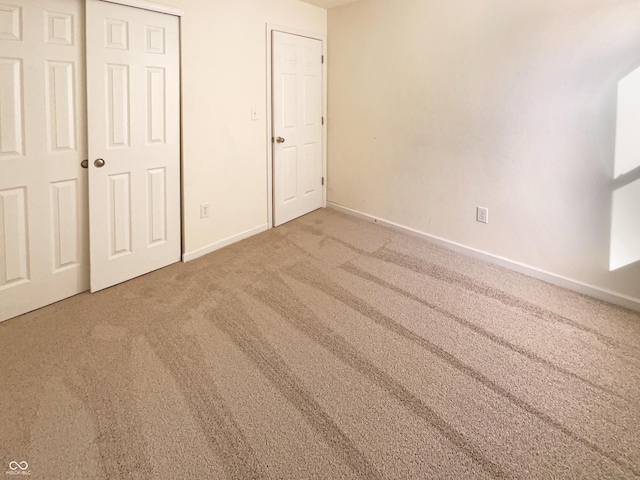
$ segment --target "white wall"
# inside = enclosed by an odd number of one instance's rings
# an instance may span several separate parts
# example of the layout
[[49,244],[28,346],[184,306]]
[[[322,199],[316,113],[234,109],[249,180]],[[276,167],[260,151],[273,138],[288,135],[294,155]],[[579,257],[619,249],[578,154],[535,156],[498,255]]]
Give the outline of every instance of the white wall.
[[[640,299],[640,264],[635,264],[609,272],[609,252],[615,146],[616,90],[618,81],[640,65],[640,2],[627,0],[401,0],[364,0],[329,11],[329,127],[328,200],[332,202],[480,250],[608,290]],[[477,204],[490,208],[490,225],[474,222]]]
[[[184,197],[184,251],[190,253],[267,224],[267,150],[269,146],[266,123],[267,81],[266,23],[274,24],[326,35],[326,10],[294,0],[162,0],[158,2],[183,9],[185,13],[181,21],[183,159]],[[209,219],[200,219],[200,203],[210,203],[211,213]],[[251,107],[258,109],[259,121],[251,121]]]

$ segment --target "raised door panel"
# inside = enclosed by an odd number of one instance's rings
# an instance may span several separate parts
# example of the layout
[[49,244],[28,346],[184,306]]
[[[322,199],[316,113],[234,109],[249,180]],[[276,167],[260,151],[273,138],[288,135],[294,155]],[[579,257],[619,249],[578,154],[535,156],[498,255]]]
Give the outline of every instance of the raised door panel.
[[147,107],[146,111],[147,139],[148,144],[164,144],[166,136],[166,101],[165,96],[166,86],[166,73],[164,68],[147,67]]
[[146,25],[146,52],[164,55],[165,53],[165,28],[158,26]]
[[109,240],[109,253],[111,260],[132,253],[131,196],[131,177],[130,173],[123,173],[109,176],[108,208]]
[[104,27],[105,48],[124,50],[129,50],[129,23],[125,20],[106,18],[104,20],[105,29]]
[[29,253],[27,241],[28,237],[27,230],[26,189],[25,187],[0,191],[0,290],[29,280]]
[[322,116],[321,113],[321,99],[318,95],[319,88],[318,81],[319,79],[314,76],[306,75],[303,77],[304,87],[304,106],[303,104],[304,125],[307,127],[317,126],[320,122]]
[[80,192],[78,190],[78,180],[73,180],[55,182],[51,183],[51,206],[52,230],[54,250],[53,259],[53,268],[55,272],[79,266],[81,259],[80,244],[82,240],[80,229],[81,222],[79,216],[81,209],[79,205]]
[[24,89],[23,80],[23,72],[22,59],[16,58],[0,58],[0,83],[2,87],[0,90],[0,156],[4,157],[20,155],[24,155],[24,125],[23,121],[24,117],[23,107],[24,103],[23,94]]
[[293,74],[283,74],[281,78],[282,92],[282,103],[281,105],[282,113],[281,117],[282,121],[281,125],[284,132],[295,135],[295,132],[290,131],[296,129],[298,122],[298,106],[297,77]]
[[307,196],[316,194],[320,186],[317,177],[322,174],[318,167],[321,163],[321,159],[319,149],[319,144],[316,142],[304,145],[304,152],[302,160],[302,169],[303,175],[300,180],[299,191],[302,196]]
[[297,200],[298,190],[298,150],[296,146],[293,146],[284,148],[282,153],[283,159],[283,183],[282,188],[284,196],[283,203],[291,202]]
[[0,39],[18,41],[22,40],[22,9],[20,6],[0,4]]
[[167,206],[166,173],[166,168],[149,169],[147,186],[148,192],[148,216],[147,220],[148,228],[148,246],[154,246],[162,244],[167,241]]
[[130,88],[129,65],[105,64],[106,80],[106,100],[108,105],[107,114],[107,144],[109,148],[129,147],[130,143],[130,133],[131,129],[130,120]]
[[50,152],[55,152],[77,149],[77,120],[75,102],[75,65],[71,62],[65,62],[47,61],[45,82],[46,86],[47,101],[48,135]]
[[69,46],[75,45],[74,23],[75,19],[73,15],[58,12],[46,11],[45,14],[45,34],[46,42],[50,44],[55,44]]

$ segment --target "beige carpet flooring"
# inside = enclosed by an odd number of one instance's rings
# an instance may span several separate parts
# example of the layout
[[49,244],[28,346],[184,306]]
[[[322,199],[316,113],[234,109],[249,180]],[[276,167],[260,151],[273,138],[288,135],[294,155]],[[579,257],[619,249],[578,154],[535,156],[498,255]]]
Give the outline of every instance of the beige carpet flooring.
[[522,478],[623,479],[640,477],[640,315],[432,245],[425,241],[329,210],[322,210],[187,264],[177,264],[93,295],[83,294],[0,324],[0,476],[10,471],[9,462],[27,462],[32,479],[337,479]]

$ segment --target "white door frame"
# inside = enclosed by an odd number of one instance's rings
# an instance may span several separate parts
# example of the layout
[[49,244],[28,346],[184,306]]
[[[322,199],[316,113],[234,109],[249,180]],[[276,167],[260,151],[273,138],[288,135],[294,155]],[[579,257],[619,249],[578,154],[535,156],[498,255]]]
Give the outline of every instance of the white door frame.
[[158,4],[150,1],[144,0],[100,0],[106,2],[118,4],[131,7],[138,8],[171,15],[181,17],[184,15],[184,11],[181,9],[173,7],[166,5]]
[[267,152],[267,184],[268,224],[269,228],[273,228],[273,144],[272,139],[273,135],[272,70],[272,32],[275,31],[301,36],[318,40],[322,42],[322,53],[324,60],[322,67],[322,115],[324,118],[324,123],[322,127],[322,168],[323,176],[325,180],[322,189],[323,200],[322,201],[322,207],[326,208],[327,198],[327,122],[327,39],[326,35],[321,35],[287,27],[280,26],[272,24],[267,24],[266,29],[267,61]]

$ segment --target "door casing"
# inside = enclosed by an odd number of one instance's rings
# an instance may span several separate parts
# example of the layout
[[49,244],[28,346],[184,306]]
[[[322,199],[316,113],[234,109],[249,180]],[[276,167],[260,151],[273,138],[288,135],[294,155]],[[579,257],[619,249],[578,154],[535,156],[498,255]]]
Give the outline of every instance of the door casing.
[[274,31],[311,38],[321,41],[322,45],[322,53],[324,60],[322,67],[322,114],[324,118],[324,123],[322,127],[322,168],[323,176],[325,180],[322,189],[323,194],[322,207],[326,208],[327,198],[327,85],[327,37],[325,36],[287,27],[280,26],[272,24],[267,24],[266,29],[267,55],[267,148],[267,188],[268,196],[267,200],[268,208],[268,224],[271,229],[274,225],[273,216],[273,179],[274,175],[273,166],[273,146],[272,139],[274,135],[273,128],[273,106],[272,73],[273,68],[272,33]]
[[158,4],[150,1],[144,0],[100,0],[105,2],[118,4],[152,11],[171,15],[181,17],[184,15],[184,11],[178,8],[166,5]]

